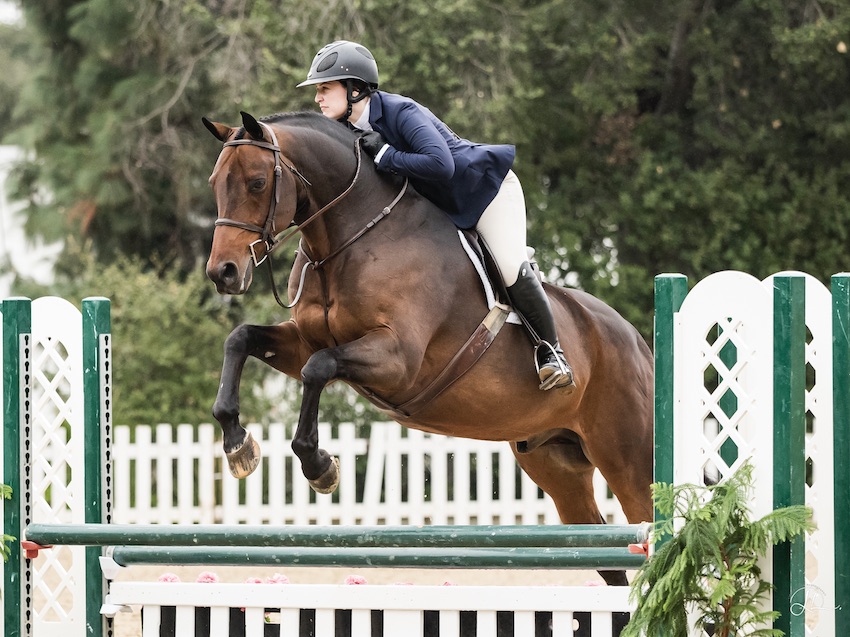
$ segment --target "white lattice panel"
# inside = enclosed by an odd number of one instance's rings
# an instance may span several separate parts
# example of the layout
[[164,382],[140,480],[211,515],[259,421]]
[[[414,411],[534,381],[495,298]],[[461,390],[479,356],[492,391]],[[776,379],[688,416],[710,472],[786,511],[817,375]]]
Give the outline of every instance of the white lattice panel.
[[721,479],[733,473],[749,458],[753,458],[756,490],[752,504],[753,512],[758,518],[772,510],[773,394],[773,296],[758,279],[740,272],[721,272],[710,276],[697,284],[687,296],[678,314],[674,325],[676,418],[674,483],[702,483],[705,474],[719,473]]
[[[747,459],[752,459],[754,486],[750,507],[755,518],[761,517],[773,510],[773,295],[763,283],[748,274],[730,271],[713,274],[696,284],[685,299],[674,321],[674,393],[676,397],[674,441],[674,483],[704,484],[706,478],[721,480],[735,472]],[[769,553],[761,562],[762,573],[772,573],[772,557]],[[773,605],[770,599],[765,609]]]
[[[33,491],[33,521],[45,523],[83,523],[85,519],[83,492],[84,481],[82,320],[80,312],[70,302],[54,297],[43,297],[32,302],[33,365],[33,447],[32,469]],[[58,547],[42,553],[34,562],[34,595],[35,633],[40,637],[84,635],[85,623],[84,588],[76,584],[85,581],[84,547]]]

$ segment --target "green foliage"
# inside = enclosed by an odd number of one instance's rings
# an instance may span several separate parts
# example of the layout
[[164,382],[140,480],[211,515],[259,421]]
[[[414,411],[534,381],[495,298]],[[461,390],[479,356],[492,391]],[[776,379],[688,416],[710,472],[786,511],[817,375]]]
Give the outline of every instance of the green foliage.
[[9,122],[12,118],[16,103],[16,97],[19,87],[25,84],[29,65],[33,62],[29,57],[31,52],[26,32],[22,28],[0,23],[0,40],[3,44],[0,48],[0,66],[4,71],[0,76],[0,121]]
[[672,536],[639,571],[632,584],[631,598],[639,604],[622,636],[627,637],[681,635],[688,634],[687,614],[694,611],[699,629],[712,624],[716,636],[748,635],[777,636],[782,632],[763,627],[778,615],[761,607],[771,591],[771,583],[762,580],[758,561],[772,545],[791,540],[814,529],[811,509],[802,505],[778,509],[753,522],[747,504],[753,481],[751,464],[747,463],[724,482],[713,486],[654,484],[652,488],[656,509],[667,518],[656,524],[655,537]]
[[106,261],[123,252],[147,260],[162,254],[189,269],[206,250],[213,204],[205,183],[217,146],[197,122],[201,114],[233,123],[239,109],[262,113],[315,108],[310,89],[296,89],[318,47],[335,38],[364,41],[378,57],[383,87],[422,100],[465,138],[518,144],[517,171],[526,189],[532,243],[550,280],[581,287],[609,301],[648,336],[651,332],[652,277],[673,270],[698,279],[715,270],[735,268],[761,276],[783,269],[803,269],[822,279],[846,267],[847,218],[850,213],[850,106],[843,97],[850,89],[850,4],[826,0],[813,5],[792,0],[734,1],[704,5],[687,0],[668,3],[573,1],[475,3],[471,0],[440,0],[424,5],[378,0],[353,3],[208,3],[195,0],[161,4],[148,0],[117,9],[108,0],[65,0],[26,3],[27,36],[1,48],[31,41],[31,71],[21,82],[15,122],[6,139],[36,152],[18,171],[18,194],[27,200],[32,233],[90,236],[99,259]]
[[[11,555],[10,549],[7,543],[15,540],[16,538],[7,534],[3,534],[0,538],[0,556],[2,556],[4,562],[8,560]],[[7,500],[11,499],[12,495],[11,487],[7,485],[0,483],[0,497]]]

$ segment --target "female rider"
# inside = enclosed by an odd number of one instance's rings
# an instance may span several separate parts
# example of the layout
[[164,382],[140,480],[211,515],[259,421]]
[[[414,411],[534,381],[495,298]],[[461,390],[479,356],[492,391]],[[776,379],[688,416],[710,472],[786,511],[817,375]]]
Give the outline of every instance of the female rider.
[[410,98],[378,90],[378,71],[376,61],[368,49],[354,42],[337,41],[323,47],[314,58],[306,80],[297,86],[316,85],[316,101],[326,117],[338,120],[364,133],[362,147],[373,159],[377,169],[408,177],[417,190],[445,211],[460,229],[475,228],[488,246],[496,261],[514,309],[522,316],[535,344],[535,363],[542,389],[575,388],[573,374],[560,346],[549,301],[526,256],[526,212],[522,188],[511,168],[515,154],[515,146],[478,144],[460,138],[428,110]]

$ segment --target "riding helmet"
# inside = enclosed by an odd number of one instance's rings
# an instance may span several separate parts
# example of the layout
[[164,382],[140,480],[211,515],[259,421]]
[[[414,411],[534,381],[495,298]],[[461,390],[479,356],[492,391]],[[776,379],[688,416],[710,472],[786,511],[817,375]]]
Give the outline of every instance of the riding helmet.
[[335,80],[358,79],[366,83],[369,88],[373,90],[378,89],[378,71],[377,64],[372,54],[366,47],[354,42],[340,40],[326,45],[318,51],[312,63],[306,80],[296,86],[301,87]]

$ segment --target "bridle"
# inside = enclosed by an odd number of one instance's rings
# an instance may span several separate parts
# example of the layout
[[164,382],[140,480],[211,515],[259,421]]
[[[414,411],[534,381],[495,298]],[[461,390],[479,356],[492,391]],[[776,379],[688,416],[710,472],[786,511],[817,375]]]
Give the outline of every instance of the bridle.
[[[248,145],[270,150],[274,156],[274,178],[267,217],[263,226],[228,218],[217,218],[214,226],[230,226],[260,234],[259,238],[249,244],[248,248],[255,268],[267,261],[272,290],[278,304],[286,308],[292,308],[299,300],[307,266],[318,269],[326,262],[348,247],[390,213],[406,191],[408,183],[406,177],[403,187],[394,200],[362,229],[323,259],[308,261],[302,270],[298,292],[292,304],[287,305],[281,301],[274,281],[271,254],[278,247],[318,218],[348,195],[356,184],[361,171],[362,161],[361,137],[355,139],[355,151],[357,162],[356,170],[351,182],[345,190],[302,223],[280,238],[275,227],[276,210],[279,203],[283,171],[282,163],[308,187],[313,186],[301,172],[290,163],[282,159],[281,149],[273,129],[263,122],[258,122],[270,136],[271,142],[249,139],[232,140],[224,143],[224,147]],[[258,257],[256,247],[260,243],[264,248],[262,257]]]
[[[268,133],[272,141],[268,142],[250,139],[242,139],[225,142],[224,147],[247,145],[254,146],[272,151],[274,158],[274,178],[267,217],[263,226],[256,225],[238,220],[226,218],[218,218],[215,222],[215,226],[231,226],[259,234],[260,238],[252,242],[248,247],[255,267],[263,263],[275,248],[288,238],[280,239],[276,238],[275,219],[276,209],[280,199],[280,195],[283,169],[282,163],[308,187],[312,185],[292,164],[281,160],[281,150],[278,144],[273,129],[264,123],[259,122]],[[256,248],[257,244],[263,244],[265,249],[261,258],[257,256]]]

